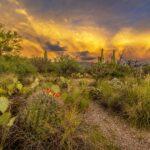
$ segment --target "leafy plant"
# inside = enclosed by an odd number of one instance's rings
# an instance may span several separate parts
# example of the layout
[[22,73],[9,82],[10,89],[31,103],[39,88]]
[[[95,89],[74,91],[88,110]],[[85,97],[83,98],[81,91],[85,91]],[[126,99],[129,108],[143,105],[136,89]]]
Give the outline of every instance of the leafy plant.
[[0,73],[14,73],[20,75],[20,77],[24,77],[30,74],[34,74],[38,71],[36,69],[27,58],[22,58],[18,56],[0,56]]
[[1,91],[0,93],[1,95],[5,95],[12,96],[13,94],[17,94],[22,93],[23,88],[24,88],[22,84],[15,75],[4,75],[1,77],[3,77],[1,81],[0,79],[0,87]]
[[10,127],[14,124],[15,118],[16,117],[11,117],[10,111],[9,113],[7,110],[8,109],[10,102],[9,104],[9,100],[5,97],[0,97],[0,114],[1,112],[0,119],[0,129],[2,134],[0,136],[0,140],[1,138],[0,143],[0,149],[3,149],[4,144],[8,134]]
[[86,89],[76,88],[75,89],[74,87],[70,89],[69,92],[65,93],[62,94],[62,97],[65,103],[70,107],[75,107],[80,111],[84,111],[89,107],[90,101],[89,97],[89,93]]
[[60,87],[63,89],[67,89],[69,87],[70,81],[70,80],[62,76],[60,78]]
[[13,52],[14,53],[18,52],[21,48],[20,44],[21,40],[21,38],[17,33],[17,32],[10,31],[6,30],[2,24],[0,26],[0,56],[7,53],[11,52],[11,53]]
[[73,74],[73,73],[77,73],[81,71],[81,67],[77,61],[72,58],[68,56],[62,56],[58,58],[54,61],[54,63],[56,68],[55,69],[57,74],[61,76],[64,75],[62,76],[67,76]]
[[55,71],[55,65],[48,59],[45,60],[45,59],[39,57],[35,57],[31,59],[31,63],[36,67],[38,72],[40,73],[44,73],[51,72]]
[[114,63],[101,63],[97,62],[99,63],[94,64],[92,67],[90,72],[93,77],[97,79],[101,78],[116,77],[125,77],[126,75],[130,75],[132,73],[131,68],[127,66]]

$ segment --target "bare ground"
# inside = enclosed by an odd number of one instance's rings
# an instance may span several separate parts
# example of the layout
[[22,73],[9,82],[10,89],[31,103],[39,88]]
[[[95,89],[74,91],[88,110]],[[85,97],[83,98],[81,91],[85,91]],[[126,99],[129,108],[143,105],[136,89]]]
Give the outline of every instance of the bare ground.
[[98,125],[103,133],[105,137],[106,136],[109,139],[122,150],[150,150],[150,132],[148,131],[140,131],[134,128],[133,128],[126,122],[120,118],[111,114],[109,114],[111,113],[106,111],[97,104],[96,103],[92,103],[88,111],[85,115],[85,119],[87,123],[89,123],[93,125]]

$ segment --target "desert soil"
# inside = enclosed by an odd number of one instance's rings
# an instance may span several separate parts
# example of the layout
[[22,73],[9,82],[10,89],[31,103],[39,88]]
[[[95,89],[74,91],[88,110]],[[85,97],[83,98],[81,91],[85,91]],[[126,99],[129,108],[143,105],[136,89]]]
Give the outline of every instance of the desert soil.
[[141,131],[130,126],[129,124],[119,117],[114,115],[109,112],[105,110],[100,106],[96,103],[93,102],[90,106],[89,110],[88,111],[85,115],[85,119],[87,123],[89,123],[93,125],[97,125],[103,133],[106,138],[111,139],[112,142],[122,150],[150,150],[150,132],[148,131]]

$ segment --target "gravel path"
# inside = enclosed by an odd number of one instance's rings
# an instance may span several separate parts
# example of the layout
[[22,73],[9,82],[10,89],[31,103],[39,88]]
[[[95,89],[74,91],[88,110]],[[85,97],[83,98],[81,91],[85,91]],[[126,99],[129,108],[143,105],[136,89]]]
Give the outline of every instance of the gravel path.
[[150,132],[146,131],[138,131],[135,129],[130,127],[125,121],[120,119],[119,117],[111,115],[110,113],[106,111],[97,104],[96,103],[92,103],[88,111],[85,115],[86,122],[94,125],[98,125],[102,131],[105,136],[110,139],[122,150],[150,150]]

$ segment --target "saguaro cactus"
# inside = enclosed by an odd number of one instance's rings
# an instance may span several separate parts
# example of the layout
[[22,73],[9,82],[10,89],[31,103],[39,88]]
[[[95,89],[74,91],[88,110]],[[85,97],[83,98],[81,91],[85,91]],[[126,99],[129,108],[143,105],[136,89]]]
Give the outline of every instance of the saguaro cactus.
[[111,61],[112,63],[116,63],[116,50],[113,50],[112,57],[111,56]]
[[48,54],[47,50],[44,50],[44,61],[47,62],[48,58]]
[[104,49],[101,49],[101,55],[102,56],[98,57],[98,62],[102,63],[104,60]]

